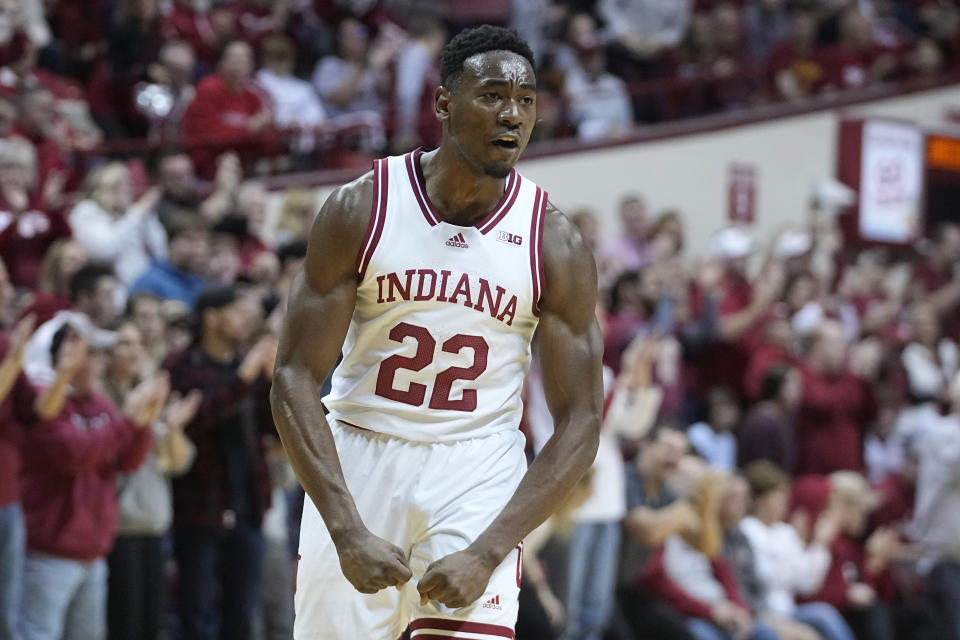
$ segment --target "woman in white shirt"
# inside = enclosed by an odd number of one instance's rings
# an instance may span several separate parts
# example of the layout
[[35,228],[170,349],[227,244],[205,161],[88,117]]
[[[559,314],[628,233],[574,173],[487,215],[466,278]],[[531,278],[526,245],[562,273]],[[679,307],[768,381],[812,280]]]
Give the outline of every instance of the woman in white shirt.
[[112,265],[120,282],[127,287],[146,270],[154,259],[166,257],[167,235],[154,210],[161,193],[157,188],[151,188],[137,201],[133,203],[133,186],[129,170],[122,163],[112,162],[93,171],[87,179],[85,199],[76,204],[69,214],[69,222],[75,239],[85,247],[91,259]]
[[695,481],[689,501],[698,518],[698,526],[667,539],[661,551],[656,554],[646,566],[641,579],[647,588],[687,617],[687,629],[696,640],[776,640],[779,636],[774,630],[756,617],[745,602],[731,570],[721,554],[723,533],[720,517],[722,498],[727,486],[727,476],[717,472],[707,472]]
[[910,405],[901,410],[897,423],[895,437],[901,443],[906,440],[923,438],[927,430],[938,424],[940,419],[940,403],[946,399],[948,383],[960,368],[960,356],[956,342],[941,335],[940,320],[934,307],[928,303],[918,303],[912,307],[909,313],[912,339],[902,352],[901,361],[907,376]]
[[768,460],[758,460],[747,466],[744,472],[753,496],[753,514],[741,522],[740,529],[747,538],[753,551],[757,575],[765,591],[764,604],[769,613],[794,619],[816,629],[825,640],[855,640],[853,635],[843,618],[831,605],[824,603],[812,603],[798,606],[794,597],[816,593],[823,583],[832,561],[829,546],[839,531],[839,525],[832,512],[825,512],[816,522],[812,543],[806,544],[793,526],[784,521],[789,506],[789,477]]
[[905,348],[902,354],[902,363],[906,371],[910,394],[915,403],[938,402],[946,398],[946,390],[951,379],[957,373],[959,356],[957,344],[949,338],[941,336],[940,320],[934,307],[928,303],[919,303],[911,309],[910,320],[913,339]]

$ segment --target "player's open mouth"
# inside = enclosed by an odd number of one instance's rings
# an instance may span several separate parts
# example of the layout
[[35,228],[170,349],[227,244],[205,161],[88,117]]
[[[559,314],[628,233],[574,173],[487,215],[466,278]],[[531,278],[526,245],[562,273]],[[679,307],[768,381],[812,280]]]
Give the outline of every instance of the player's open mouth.
[[516,137],[508,136],[501,136],[494,140],[492,143],[504,149],[513,150],[517,149],[519,146],[519,142]]

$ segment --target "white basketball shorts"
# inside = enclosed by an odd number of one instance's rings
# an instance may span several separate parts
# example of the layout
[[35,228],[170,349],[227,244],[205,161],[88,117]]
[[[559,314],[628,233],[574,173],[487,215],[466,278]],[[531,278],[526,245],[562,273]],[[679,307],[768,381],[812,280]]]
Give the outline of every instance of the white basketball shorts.
[[330,421],[347,486],[368,530],[406,551],[413,577],[400,591],[392,587],[370,595],[359,593],[343,576],[335,547],[318,512],[309,497],[305,501],[301,531],[295,609],[294,640],[397,640],[409,623],[413,640],[467,639],[474,640],[512,640],[517,616],[522,547],[513,550],[494,572],[483,596],[463,609],[450,609],[433,601],[421,607],[416,584],[432,562],[467,547],[492,522],[513,495],[526,470],[523,435],[516,430],[480,438],[440,443],[413,442]]

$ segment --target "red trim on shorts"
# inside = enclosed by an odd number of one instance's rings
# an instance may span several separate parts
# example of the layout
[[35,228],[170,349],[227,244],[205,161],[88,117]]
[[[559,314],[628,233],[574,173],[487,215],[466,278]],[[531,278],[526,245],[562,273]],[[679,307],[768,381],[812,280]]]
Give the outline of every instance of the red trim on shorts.
[[535,199],[531,221],[530,246],[530,263],[533,286],[533,304],[532,311],[535,316],[539,316],[544,279],[543,250],[542,243],[545,212],[548,199],[547,192],[538,187]]
[[[421,618],[413,621],[410,625],[411,632],[423,629],[470,633],[487,635],[499,638],[506,638],[513,640],[515,636],[514,630],[508,627],[497,625],[476,622],[447,619],[427,618]],[[429,635],[419,634],[413,637],[426,639],[431,637],[447,639],[452,636],[442,635]]]
[[364,278],[366,270],[371,260],[375,249],[381,237],[384,227],[387,204],[388,168],[387,159],[374,160],[373,196],[370,222],[363,243],[363,248],[358,256],[357,268],[360,281]]

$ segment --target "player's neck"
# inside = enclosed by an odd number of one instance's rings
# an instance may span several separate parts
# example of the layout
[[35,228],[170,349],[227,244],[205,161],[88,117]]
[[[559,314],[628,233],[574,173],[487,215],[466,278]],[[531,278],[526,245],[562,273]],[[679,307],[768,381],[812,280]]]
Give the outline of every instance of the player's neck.
[[448,222],[459,225],[468,226],[481,220],[495,207],[502,197],[507,179],[499,179],[480,173],[474,168],[469,166],[456,151],[445,144],[436,150],[421,156],[421,165],[428,197],[441,217]]

